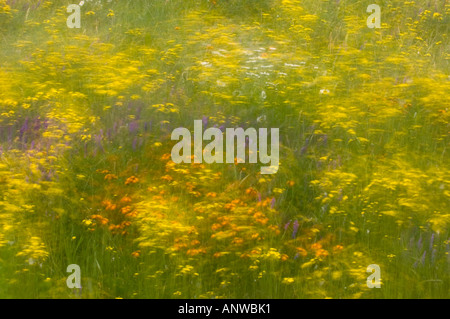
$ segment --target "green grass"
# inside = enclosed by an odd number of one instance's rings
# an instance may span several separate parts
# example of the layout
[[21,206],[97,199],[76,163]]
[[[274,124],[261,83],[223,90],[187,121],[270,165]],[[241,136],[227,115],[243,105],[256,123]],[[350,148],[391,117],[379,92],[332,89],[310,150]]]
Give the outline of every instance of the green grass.
[[[448,298],[450,290],[449,271],[450,180],[449,141],[449,6],[437,1],[378,1],[382,11],[382,29],[369,29],[366,25],[368,1],[314,1],[310,0],[236,1],[177,0],[86,2],[81,8],[81,29],[67,29],[67,1],[0,1],[0,298]],[[171,131],[179,126],[193,129],[193,121],[204,118],[210,126],[280,128],[280,169],[275,175],[260,175],[260,164],[171,165]],[[66,288],[67,265],[80,265],[82,290]],[[382,288],[368,289],[366,268],[371,264],[380,264]]]

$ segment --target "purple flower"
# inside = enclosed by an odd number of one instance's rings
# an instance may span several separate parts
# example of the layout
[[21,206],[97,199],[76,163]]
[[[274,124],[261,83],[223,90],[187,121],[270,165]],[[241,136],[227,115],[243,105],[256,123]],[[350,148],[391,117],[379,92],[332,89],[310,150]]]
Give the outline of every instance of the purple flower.
[[431,262],[434,263],[437,251],[438,250],[434,249],[432,251]]
[[273,209],[275,205],[276,200],[275,200],[274,196],[271,201],[271,209]]
[[286,232],[291,222],[290,220],[288,223],[286,223],[284,227],[284,228]]
[[300,154],[303,155],[306,153],[308,146],[306,145],[302,147],[300,151]]
[[107,139],[110,140],[112,139],[112,130],[113,129],[109,128],[106,133]]
[[20,130],[20,136],[21,138],[28,129],[28,116],[25,120],[25,121]]
[[98,135],[94,135],[96,136],[94,138],[98,148],[102,151],[103,151],[102,138],[103,140],[103,131],[101,128],[100,131]]
[[430,251],[432,249],[434,240],[434,233],[433,233],[430,240]]
[[34,125],[33,130],[38,131],[40,128],[40,118],[36,118],[34,122]]
[[425,250],[421,258],[421,261],[420,261],[422,265],[424,264],[426,256],[426,252]]
[[130,133],[134,133],[138,130],[139,126],[138,121],[133,121],[131,122],[130,122],[128,126],[129,130]]
[[202,122],[203,126],[207,126],[209,118],[210,117],[203,116],[202,118]]
[[293,224],[293,229],[292,238],[295,238],[299,228],[299,224],[298,220],[295,220]]

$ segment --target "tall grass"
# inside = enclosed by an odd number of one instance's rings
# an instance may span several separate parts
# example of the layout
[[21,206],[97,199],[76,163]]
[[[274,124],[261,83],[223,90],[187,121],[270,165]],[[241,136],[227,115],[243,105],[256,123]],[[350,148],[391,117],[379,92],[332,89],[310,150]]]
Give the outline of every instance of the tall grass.
[[[382,29],[369,29],[366,24],[368,1],[314,1],[310,0],[234,1],[219,0],[87,1],[81,8],[81,29],[69,29],[66,25],[68,1],[0,1],[0,298],[449,298],[449,248],[450,200],[448,31],[450,7],[442,1],[381,1]],[[175,164],[170,160],[172,130],[178,127],[192,128],[195,119],[202,119],[207,127],[280,127],[280,168],[276,175],[261,175],[258,164]],[[66,267],[77,263],[81,269],[81,289],[68,289]],[[382,287],[371,289],[366,286],[368,265],[380,264]]]

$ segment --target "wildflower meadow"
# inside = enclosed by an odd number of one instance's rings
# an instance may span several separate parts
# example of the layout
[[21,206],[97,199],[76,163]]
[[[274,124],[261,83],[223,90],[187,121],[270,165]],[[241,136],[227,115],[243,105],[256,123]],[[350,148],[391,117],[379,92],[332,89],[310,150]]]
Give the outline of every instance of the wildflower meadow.
[[[214,299],[219,298],[309,299],[450,298],[450,55],[449,46],[450,2],[443,0],[101,0],[0,0],[0,298]],[[228,142],[227,128],[256,133],[237,140],[237,153],[217,142],[214,153],[207,146],[212,140]],[[174,160],[173,153],[183,133],[189,140],[182,156]],[[381,10],[371,21],[370,4]]]

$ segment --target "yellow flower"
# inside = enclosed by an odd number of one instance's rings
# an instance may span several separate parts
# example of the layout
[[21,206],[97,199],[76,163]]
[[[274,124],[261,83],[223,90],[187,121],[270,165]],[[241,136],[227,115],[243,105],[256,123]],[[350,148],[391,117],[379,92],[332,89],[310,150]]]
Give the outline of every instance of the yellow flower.
[[294,281],[294,278],[288,277],[284,278],[283,277],[282,284],[288,284],[286,285],[294,283],[295,279]]
[[91,225],[92,224],[92,220],[88,219],[87,221],[86,219],[81,222],[87,226]]

